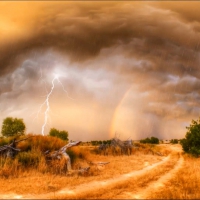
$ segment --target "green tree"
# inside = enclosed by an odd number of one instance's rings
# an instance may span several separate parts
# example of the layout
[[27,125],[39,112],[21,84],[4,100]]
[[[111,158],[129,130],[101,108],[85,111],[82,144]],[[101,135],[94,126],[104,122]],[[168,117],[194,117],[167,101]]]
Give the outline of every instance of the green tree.
[[171,138],[170,143],[174,144],[178,144],[178,139],[172,139]]
[[23,121],[23,119],[14,118],[10,117],[8,117],[3,120],[2,128],[2,132],[1,130],[2,135],[7,137],[11,136],[20,135],[24,135],[24,134],[26,127]]
[[50,132],[49,133],[50,136],[57,137],[63,140],[68,140],[68,132],[64,130],[62,131],[60,131],[54,128],[51,128]]
[[193,120],[192,121],[189,127],[186,127],[187,131],[188,130],[185,136],[185,138],[180,141],[181,144],[183,149],[185,152],[193,155],[197,157],[200,155],[200,117],[197,121]]
[[141,142],[139,143],[146,143],[155,144],[159,144],[159,139],[155,137],[150,137],[152,138],[147,138],[139,141]]

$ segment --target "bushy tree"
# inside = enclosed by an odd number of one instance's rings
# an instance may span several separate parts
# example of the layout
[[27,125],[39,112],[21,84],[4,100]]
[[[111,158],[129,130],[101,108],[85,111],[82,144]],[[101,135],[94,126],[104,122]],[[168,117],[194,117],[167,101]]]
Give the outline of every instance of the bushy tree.
[[151,137],[151,139],[150,139],[152,144],[159,144],[159,139],[155,137]]
[[159,139],[155,137],[148,138],[148,136],[146,139],[140,140],[140,143],[146,143],[155,144],[159,144]]
[[178,139],[172,139],[171,138],[170,143],[174,144],[178,144]]
[[189,153],[197,157],[200,155],[200,117],[197,121],[193,120],[192,121],[189,127],[186,127],[187,131],[188,130],[186,134],[184,139],[182,139],[180,143],[181,143],[183,150],[187,153]]
[[64,130],[62,131],[60,131],[54,128],[51,128],[50,132],[49,133],[50,136],[57,137],[63,140],[68,140],[68,132]]
[[1,130],[2,135],[7,137],[11,136],[20,135],[24,135],[26,127],[23,121],[23,119],[14,118],[10,117],[8,117],[3,120],[2,128],[2,132]]

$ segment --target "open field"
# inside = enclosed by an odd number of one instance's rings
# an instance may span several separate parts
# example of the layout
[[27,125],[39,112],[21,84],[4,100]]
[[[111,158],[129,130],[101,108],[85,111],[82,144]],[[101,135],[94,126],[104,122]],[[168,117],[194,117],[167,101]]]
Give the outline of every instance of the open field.
[[195,159],[185,155],[183,155],[180,145],[163,144],[151,148],[155,151],[162,152],[163,156],[154,155],[149,151],[149,147],[147,146],[141,149],[135,150],[131,156],[110,156],[97,155],[93,153],[89,153],[89,147],[74,147],[74,151],[88,150],[87,159],[78,162],[74,164],[74,168],[78,167],[78,165],[84,166],[88,166],[89,161],[106,161],[111,162],[104,167],[100,168],[92,166],[88,175],[56,175],[49,173],[42,173],[38,171],[31,170],[22,172],[16,177],[4,178],[0,178],[1,198],[35,198],[56,198],[60,199],[73,198],[92,198],[99,198],[104,199],[108,198],[119,199],[139,199],[150,198],[154,199],[179,198],[200,198],[200,191],[199,187],[200,183],[199,170],[199,159]]

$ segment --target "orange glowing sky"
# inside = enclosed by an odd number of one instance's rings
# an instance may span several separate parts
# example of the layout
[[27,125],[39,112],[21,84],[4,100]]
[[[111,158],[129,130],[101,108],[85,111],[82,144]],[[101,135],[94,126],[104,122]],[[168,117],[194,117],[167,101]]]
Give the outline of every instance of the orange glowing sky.
[[161,139],[180,138],[184,137],[186,131],[185,126],[189,125],[190,121],[199,117],[200,89],[200,72],[199,68],[200,56],[200,2],[150,2],[146,1],[136,2],[62,2],[44,2],[40,1],[34,2],[12,2],[0,1],[0,99],[1,123],[6,116],[23,118],[27,128],[26,132],[41,133],[41,128],[44,122],[45,106],[37,116],[37,112],[51,88],[51,82],[55,75],[58,75],[68,93],[63,91],[59,83],[55,81],[55,88],[49,100],[51,109],[49,113],[48,123],[44,130],[46,135],[51,127],[69,131],[70,139],[75,140],[79,139],[84,141],[91,140],[110,139],[117,132],[122,139],[139,139],[149,136],[156,136]]

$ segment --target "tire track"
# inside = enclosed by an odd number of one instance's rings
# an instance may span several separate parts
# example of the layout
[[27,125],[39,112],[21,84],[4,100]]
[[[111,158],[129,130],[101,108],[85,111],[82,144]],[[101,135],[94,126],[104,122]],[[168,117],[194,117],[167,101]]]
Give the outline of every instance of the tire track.
[[125,199],[147,199],[149,194],[151,194],[153,190],[154,191],[158,190],[163,187],[164,187],[166,182],[170,181],[183,165],[184,161],[183,157],[181,156],[177,162],[174,168],[172,169],[161,177],[156,181],[150,182],[147,187],[146,187],[143,189],[141,189],[135,193],[131,192],[122,193],[120,196],[120,198]]
[[136,178],[143,175],[143,174],[147,173],[156,168],[166,163],[170,160],[171,156],[172,155],[170,155],[166,157],[161,161],[150,166],[144,168],[140,170],[134,171],[130,173],[124,174],[114,178],[105,180],[103,181],[96,181],[85,184],[80,185],[74,189],[72,190],[67,189],[69,188],[65,188],[51,195],[54,195],[50,197],[60,197],[65,196],[74,197],[79,194],[84,193],[90,193],[91,189],[93,191],[106,188],[109,187],[115,187],[118,183],[122,183],[134,177],[135,178]]

